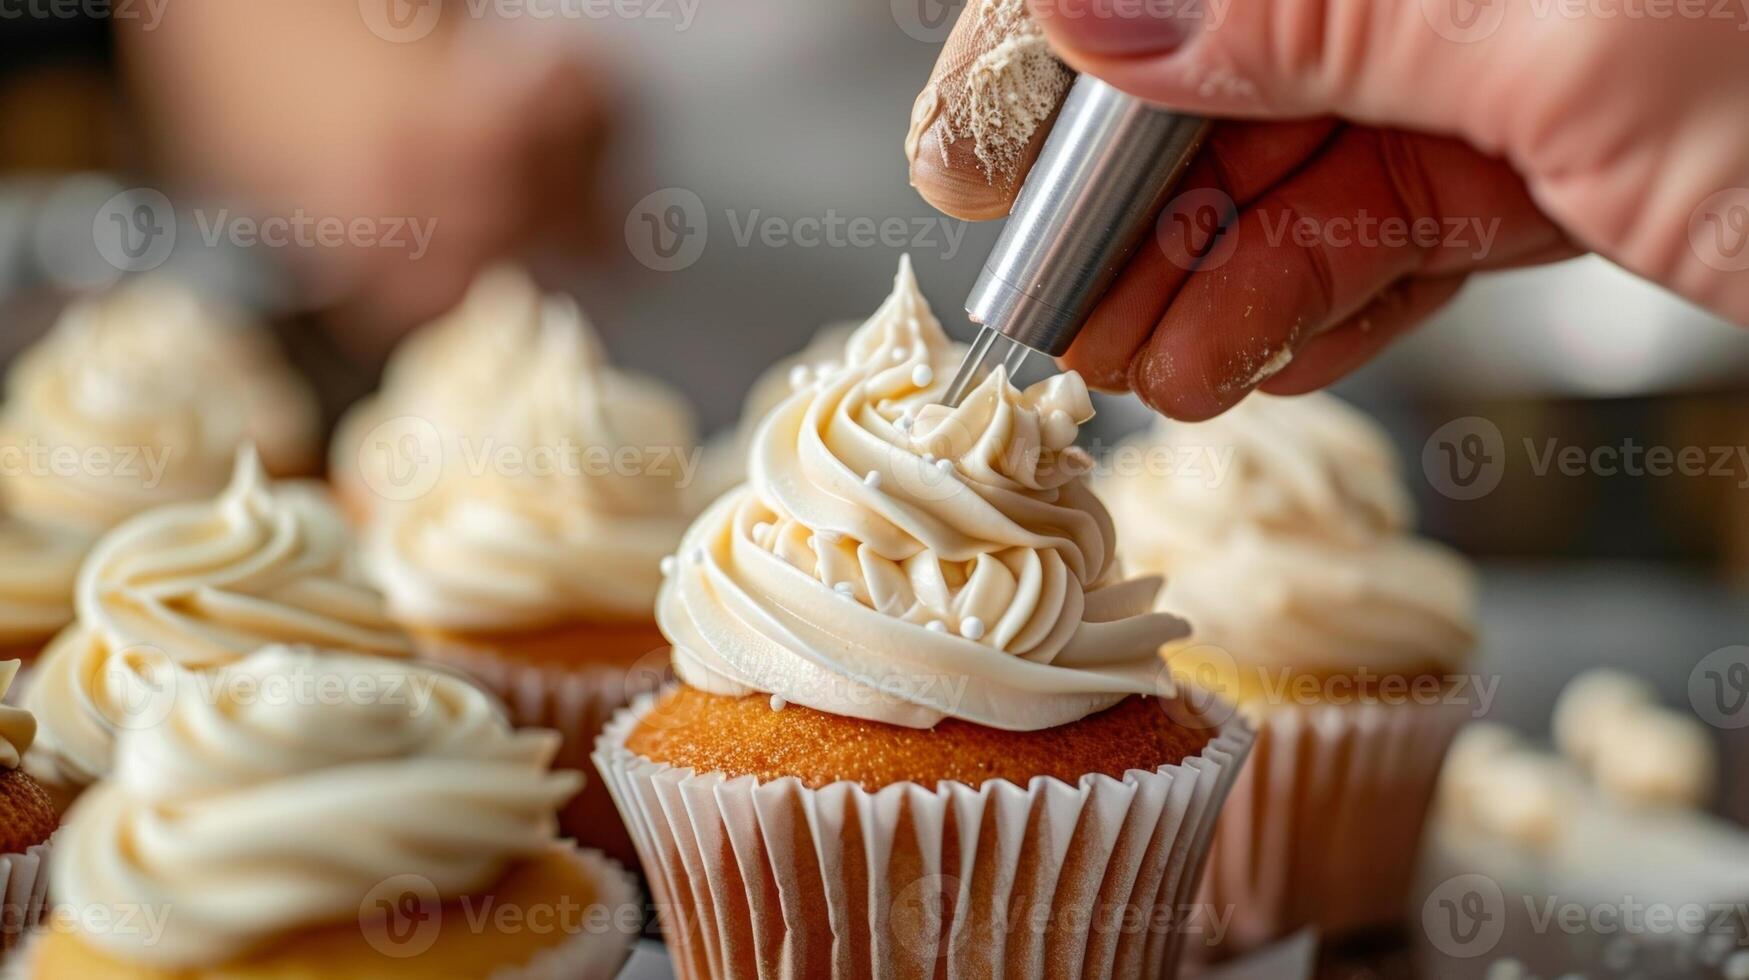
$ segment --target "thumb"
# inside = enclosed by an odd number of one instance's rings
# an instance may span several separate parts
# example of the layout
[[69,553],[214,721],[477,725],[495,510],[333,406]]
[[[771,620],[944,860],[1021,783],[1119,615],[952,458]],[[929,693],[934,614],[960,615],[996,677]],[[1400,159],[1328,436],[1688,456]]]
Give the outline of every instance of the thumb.
[[1499,117],[1477,112],[1478,105],[1499,105],[1477,87],[1487,85],[1521,100],[1526,96],[1523,52],[1531,39],[1525,30],[1499,29],[1510,13],[1507,0],[1029,0],[1032,13],[1059,54],[1072,66],[1139,96],[1180,110],[1221,118],[1291,118],[1330,114],[1363,123],[1463,136],[1487,151],[1498,149],[1497,131],[1472,131],[1474,122],[1492,125]]

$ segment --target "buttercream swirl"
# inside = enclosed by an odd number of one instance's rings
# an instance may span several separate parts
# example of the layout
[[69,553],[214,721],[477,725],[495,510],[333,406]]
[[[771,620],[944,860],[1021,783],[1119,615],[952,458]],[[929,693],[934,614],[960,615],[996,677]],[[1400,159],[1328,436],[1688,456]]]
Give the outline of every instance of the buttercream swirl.
[[1413,510],[1398,474],[1397,459],[1384,433],[1361,413],[1326,394],[1279,398],[1255,394],[1217,419],[1193,425],[1162,420],[1116,455],[1117,470],[1099,485],[1125,532],[1124,560],[1135,567],[1168,576],[1162,606],[1184,615],[1195,626],[1194,641],[1220,647],[1242,664],[1340,673],[1363,668],[1382,674],[1451,669],[1462,663],[1474,642],[1474,586],[1468,567],[1454,552],[1411,535]]
[[28,517],[99,532],[150,506],[208,497],[222,488],[238,445],[254,441],[271,467],[287,472],[309,466],[313,460],[317,418],[313,394],[281,358],[268,336],[255,325],[164,280],[142,279],[101,297],[73,303],[44,340],[20,356],[6,375],[6,405],[0,419],[0,439],[21,461],[0,476],[10,508]]
[[[0,768],[17,769],[35,739],[37,726],[34,716],[27,710],[0,702]],[[22,663],[20,659],[0,661],[0,699],[4,697],[14,681]]]
[[74,618],[74,582],[80,564],[93,539],[77,529],[27,520],[13,515],[0,515],[0,647],[21,647],[45,641]]
[[398,617],[421,625],[471,631],[511,631],[540,628],[580,619],[645,620],[660,582],[658,563],[677,543],[686,523],[681,493],[698,459],[690,410],[676,393],[654,380],[607,368],[597,338],[571,302],[549,299],[539,337],[522,368],[504,382],[504,408],[441,477],[430,493],[384,512],[369,538],[368,561]]
[[913,727],[928,727],[949,716],[999,728],[1025,731],[1065,724],[1133,695],[1170,691],[1155,651],[1187,628],[1173,616],[1148,611],[1161,584],[1157,578],[1122,580],[1114,564],[1112,522],[1082,478],[1091,461],[1071,443],[1093,411],[1085,386],[1072,372],[1019,391],[998,371],[952,410],[937,404],[960,354],[923,301],[908,261],[902,262],[891,297],[849,340],[846,365],[819,374],[765,417],[753,439],[750,484],[720,499],[690,528],[658,603],[658,621],[675,646],[674,667],[687,684],[721,693],[769,692],[786,702]]
[[580,775],[548,770],[559,743],[556,731],[511,729],[487,695],[457,676],[403,661],[270,647],[179,689],[163,723],[125,733],[119,743],[117,775],[79,798],[58,838],[52,885],[58,900],[80,910],[148,906],[170,910],[159,942],[148,942],[145,930],[90,931],[81,937],[132,962],[174,969],[217,966],[299,929],[354,920],[375,886],[399,875],[420,875],[447,901],[490,887],[513,862],[550,848],[556,836],[555,809],[579,789]]
[[238,455],[232,485],[213,501],[160,508],[141,515],[112,531],[96,545],[79,573],[76,592],[77,622],[52,642],[28,691],[27,702],[42,722],[41,748],[57,779],[86,783],[109,772],[114,731],[127,723],[140,684],[156,685],[184,671],[198,671],[228,664],[267,644],[284,643],[389,655],[409,655],[411,643],[388,617],[381,596],[369,586],[358,569],[347,524],[317,485],[295,482],[270,485],[256,455],[247,447]]

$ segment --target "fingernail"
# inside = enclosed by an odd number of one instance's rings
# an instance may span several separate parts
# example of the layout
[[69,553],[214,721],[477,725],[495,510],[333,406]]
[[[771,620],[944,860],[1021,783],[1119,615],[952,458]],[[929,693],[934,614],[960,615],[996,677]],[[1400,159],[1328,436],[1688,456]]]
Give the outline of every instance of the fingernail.
[[1202,18],[1203,0],[1031,0],[1031,12],[1056,42],[1090,54],[1112,56],[1129,56],[1170,53],[1185,42]]

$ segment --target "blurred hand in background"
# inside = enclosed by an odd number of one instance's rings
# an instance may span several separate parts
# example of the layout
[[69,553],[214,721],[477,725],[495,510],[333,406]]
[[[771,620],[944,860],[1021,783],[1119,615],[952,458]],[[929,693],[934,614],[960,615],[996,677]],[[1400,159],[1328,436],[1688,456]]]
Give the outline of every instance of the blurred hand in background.
[[187,192],[213,196],[264,216],[416,221],[432,230],[427,244],[344,246],[283,249],[310,301],[332,304],[350,342],[379,349],[400,330],[451,307],[482,267],[533,243],[575,245],[586,221],[607,113],[602,81],[576,56],[578,41],[569,33],[548,43],[523,31],[513,36],[490,22],[445,15],[429,35],[405,42],[371,32],[356,0],[306,0],[293,4],[240,4],[230,0],[184,0],[151,31],[118,20],[120,58],[155,142],[147,148],[160,170]]
[[[1052,46],[1070,66],[1172,109],[1223,119],[1177,192],[1182,207],[1224,207],[1216,223],[1167,208],[1155,240],[1138,249],[1064,360],[1099,388],[1134,391],[1160,412],[1193,421],[1221,413],[1254,388],[1287,395],[1322,388],[1355,369],[1450,298],[1470,272],[1546,262],[1592,250],[1732,319],[1749,325],[1749,271],[1720,257],[1735,254],[1696,235],[1749,235],[1749,24],[1673,7],[1669,17],[1632,17],[1497,0],[1030,0],[1030,10]],[[912,181],[930,202],[963,218],[1005,215],[1023,176],[991,182],[971,154],[927,133],[912,161]],[[1369,240],[1355,232],[1370,221],[1437,229],[1437,234],[1412,243]],[[943,56],[963,58],[967,39],[956,33]],[[1041,127],[1024,158],[1029,167],[1048,127]]]

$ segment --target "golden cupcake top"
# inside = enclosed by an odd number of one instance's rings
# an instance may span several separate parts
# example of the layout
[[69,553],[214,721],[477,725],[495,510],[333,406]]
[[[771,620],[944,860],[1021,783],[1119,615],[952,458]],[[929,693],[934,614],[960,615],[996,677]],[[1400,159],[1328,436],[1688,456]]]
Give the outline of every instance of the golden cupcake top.
[[400,620],[425,627],[482,632],[531,630],[585,620],[616,622],[646,620],[660,581],[659,560],[673,549],[686,524],[682,494],[700,458],[690,412],[679,395],[657,381],[607,367],[599,341],[573,303],[551,298],[543,306],[541,330],[522,362],[499,386],[500,409],[479,431],[459,439],[429,491],[381,512],[369,535],[368,564]]
[[155,686],[179,674],[226,665],[267,644],[282,643],[400,656],[411,653],[410,640],[389,620],[383,601],[358,568],[350,529],[319,485],[295,481],[270,483],[255,453],[247,447],[237,455],[232,484],[213,500],[158,508],[126,522],[97,542],[81,569],[76,586],[77,621],[52,642],[30,688],[27,701],[42,723],[42,745],[62,775],[85,782],[108,771],[115,729],[127,724],[140,685]]
[[842,715],[926,728],[949,716],[995,728],[1030,730],[1065,724],[1135,695],[1171,691],[1155,651],[1186,632],[1182,621],[1150,610],[1160,585],[1158,578],[1124,579],[1116,569],[1112,522],[1084,479],[1092,460],[1072,443],[1093,410],[1084,383],[1071,372],[1021,390],[997,371],[952,409],[938,404],[961,353],[926,306],[907,260],[901,263],[893,294],[850,338],[844,365],[813,371],[761,422],[751,443],[748,485],[722,498],[693,524],[673,561],[657,607],[660,625],[674,644],[674,669],[689,685],[718,694],[770,693],[775,707],[791,702]]
[[242,317],[165,280],[140,279],[99,297],[74,302],[42,341],[21,355],[7,372],[0,435],[13,464],[0,470],[0,482],[11,509],[29,518],[74,526],[96,533],[154,505],[205,498],[223,487],[238,446],[253,441],[273,467],[287,471],[307,467],[314,461],[317,418],[313,394],[282,359],[268,335]]
[[88,930],[79,937],[124,962],[174,969],[213,968],[309,928],[356,921],[374,888],[398,876],[418,876],[445,902],[469,895],[496,883],[515,862],[546,852],[556,839],[555,809],[581,786],[578,773],[549,771],[560,740],[554,731],[512,729],[486,694],[457,676],[408,662],[280,647],[265,649],[180,688],[162,722],[126,732],[117,745],[117,774],[79,798],[59,835],[51,883],[57,902],[82,915],[142,906],[166,910],[160,937],[145,930]]
[[1123,558],[1133,567],[1168,577],[1161,606],[1186,616],[1194,628],[1193,641],[1219,648],[1239,664],[1327,673],[1410,674],[1450,670],[1461,664],[1475,643],[1474,579],[1466,563],[1452,551],[1412,535],[1413,509],[1402,483],[1395,454],[1382,430],[1359,412],[1326,394],[1281,398],[1255,394],[1215,420],[1193,424],[1163,420],[1125,444],[1099,488],[1123,530]]

